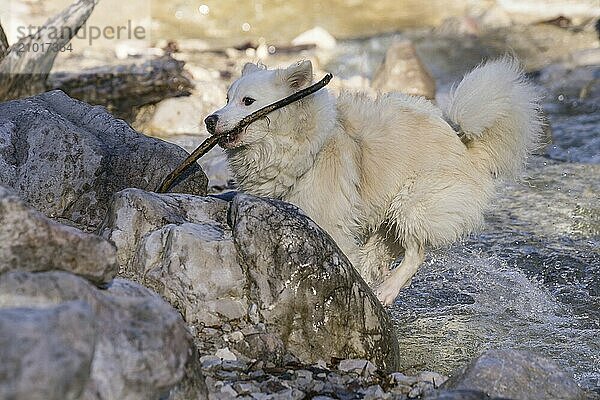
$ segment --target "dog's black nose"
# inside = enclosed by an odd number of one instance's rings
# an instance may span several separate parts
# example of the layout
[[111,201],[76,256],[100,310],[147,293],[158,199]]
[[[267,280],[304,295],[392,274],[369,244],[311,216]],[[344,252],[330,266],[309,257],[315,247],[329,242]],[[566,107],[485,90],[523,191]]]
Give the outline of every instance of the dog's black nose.
[[207,117],[204,121],[207,129],[209,133],[213,134],[215,130],[217,122],[218,122],[218,116],[214,114],[212,114]]

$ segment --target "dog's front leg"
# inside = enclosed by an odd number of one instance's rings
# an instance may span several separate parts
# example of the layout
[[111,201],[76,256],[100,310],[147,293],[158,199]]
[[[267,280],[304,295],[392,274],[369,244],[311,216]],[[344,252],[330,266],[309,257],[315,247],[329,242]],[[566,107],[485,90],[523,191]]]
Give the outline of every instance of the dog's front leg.
[[424,259],[424,251],[423,247],[418,240],[413,238],[405,241],[405,253],[404,258],[398,267],[394,269],[390,275],[380,286],[376,288],[375,292],[378,298],[383,305],[391,305],[399,293],[400,289],[408,285],[411,279],[417,271]]

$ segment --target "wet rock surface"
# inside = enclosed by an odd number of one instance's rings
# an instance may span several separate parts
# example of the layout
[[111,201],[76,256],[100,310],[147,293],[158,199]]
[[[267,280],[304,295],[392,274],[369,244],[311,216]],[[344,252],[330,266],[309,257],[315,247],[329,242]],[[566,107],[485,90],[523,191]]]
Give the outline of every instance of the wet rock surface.
[[[73,100],[60,91],[53,91],[29,98],[0,104],[0,184],[13,188],[27,203],[50,217],[64,219],[83,227],[95,227],[103,219],[109,200],[115,192],[128,187],[138,187],[154,190],[166,175],[180,163],[187,155],[183,150],[171,144],[141,135],[129,127],[126,123],[111,116],[104,109]],[[198,166],[187,174],[187,179],[179,184],[174,190],[197,194],[205,194],[207,179]]]
[[57,223],[39,212],[32,209],[12,191],[0,186],[0,274],[13,270],[37,271],[62,270],[77,274],[99,284],[108,282],[117,274],[116,250],[112,244],[98,236],[82,232],[78,229]]
[[116,244],[124,275],[156,290],[181,311],[188,323],[195,327],[232,323],[249,329],[247,341],[236,344],[235,349],[258,359],[270,354],[273,361],[281,360],[285,349],[306,363],[322,359],[357,357],[369,359],[381,369],[393,369],[399,355],[387,315],[370,290],[330,238],[315,224],[289,204],[238,194],[231,203],[213,198],[203,198],[181,195],[158,195],[136,190],[127,190],[118,194],[102,229],[103,236]]
[[514,399],[548,400],[555,399],[578,400],[586,397],[573,378],[560,369],[557,364],[549,360],[529,352],[510,350],[497,350],[485,352],[444,384],[445,388],[457,389],[480,390],[491,396],[502,397]]

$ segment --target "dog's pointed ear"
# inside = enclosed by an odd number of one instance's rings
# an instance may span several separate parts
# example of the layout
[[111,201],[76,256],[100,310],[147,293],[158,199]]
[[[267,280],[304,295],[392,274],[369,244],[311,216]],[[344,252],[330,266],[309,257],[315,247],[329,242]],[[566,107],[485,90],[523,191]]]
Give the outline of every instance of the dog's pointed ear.
[[312,63],[308,60],[304,60],[290,66],[286,69],[280,71],[280,76],[283,82],[287,84],[291,89],[297,89],[302,87],[311,83],[313,78],[313,74]]
[[256,64],[252,63],[246,63],[243,68],[242,71],[242,76],[255,71],[257,71],[261,68]]

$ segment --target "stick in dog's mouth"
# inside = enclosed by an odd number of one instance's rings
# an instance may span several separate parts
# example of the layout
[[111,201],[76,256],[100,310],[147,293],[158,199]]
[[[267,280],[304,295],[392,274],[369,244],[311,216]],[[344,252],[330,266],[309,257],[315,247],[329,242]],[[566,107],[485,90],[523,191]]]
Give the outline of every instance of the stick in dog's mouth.
[[266,106],[248,115],[235,125],[231,130],[210,136],[197,148],[174,170],[166,177],[156,191],[158,193],[166,193],[188,168],[192,166],[197,160],[209,151],[222,140],[228,141],[237,135],[251,123],[266,116],[271,112],[275,110],[286,106],[316,92],[324,87],[330,82],[333,77],[332,73],[328,73],[321,80],[310,86],[296,92],[291,95]]

